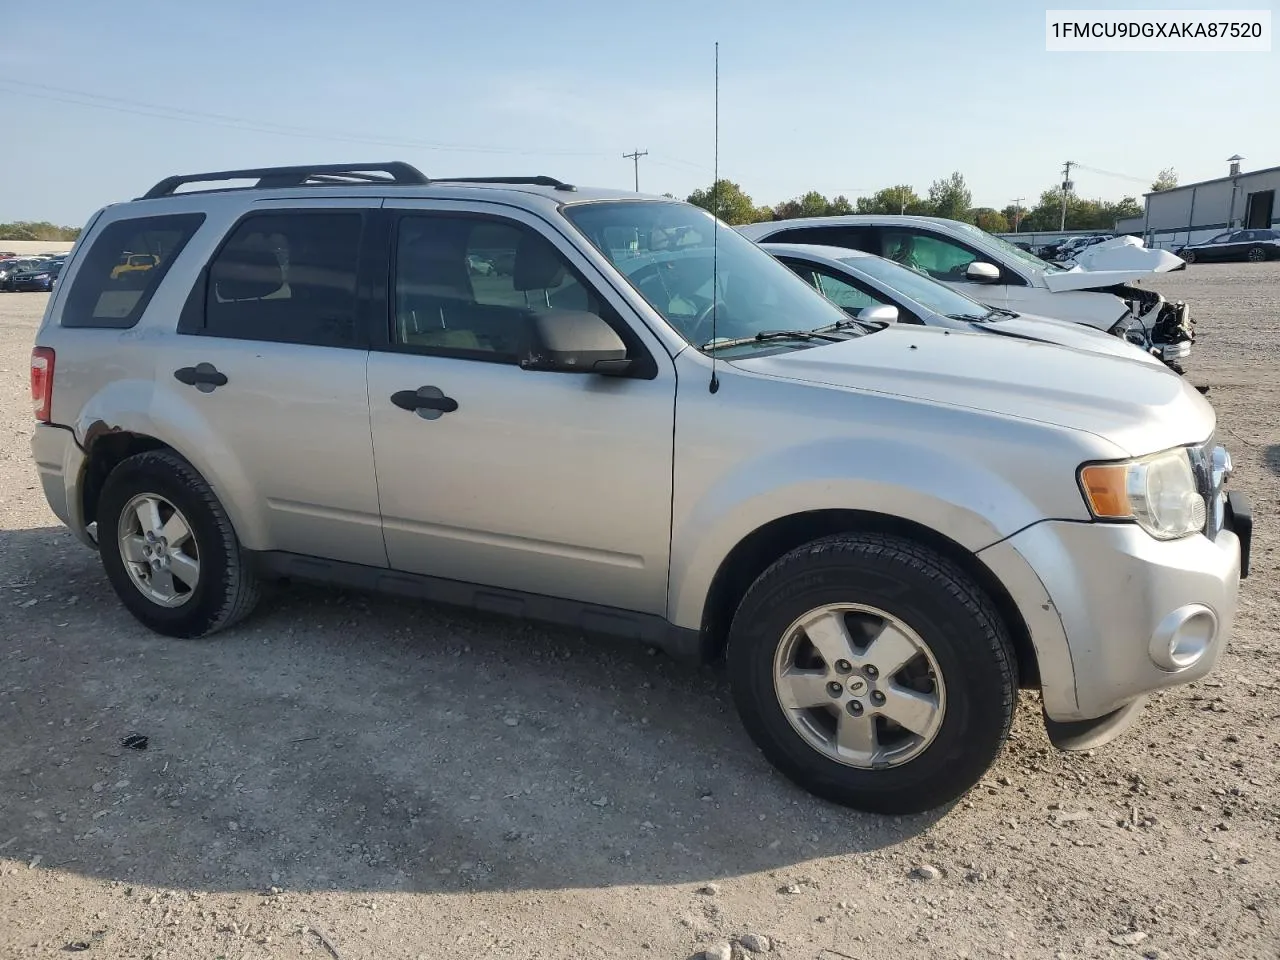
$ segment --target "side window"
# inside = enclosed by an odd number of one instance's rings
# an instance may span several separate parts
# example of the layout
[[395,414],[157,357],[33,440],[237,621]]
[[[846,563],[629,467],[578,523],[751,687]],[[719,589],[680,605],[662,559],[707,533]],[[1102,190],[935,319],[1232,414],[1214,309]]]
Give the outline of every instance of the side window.
[[516,364],[527,341],[528,325],[532,312],[554,310],[591,312],[608,321],[635,352],[635,334],[620,321],[548,240],[531,228],[512,222],[456,215],[410,214],[400,220],[396,235],[393,344],[428,353]]
[[[60,322],[62,327],[126,329],[136,325],[170,266],[205,219],[202,213],[189,213],[120,220],[108,225],[96,236],[80,262],[63,308]],[[128,265],[135,257],[139,262],[137,266]]]
[[880,249],[875,251],[886,258],[940,280],[963,280],[965,271],[969,264],[979,259],[975,252],[957,243],[934,234],[910,229],[884,228],[880,235]]
[[867,252],[878,252],[871,246],[874,242],[870,230],[864,227],[846,226],[814,226],[786,228],[769,236],[766,242],[783,243],[798,243],[833,246],[861,250]]
[[338,347],[360,346],[356,316],[356,280],[363,216],[354,212],[299,212],[254,214],[242,220],[210,265],[204,308],[204,327],[196,331],[214,337]]
[[846,279],[835,275],[819,268],[815,268],[820,289],[822,293],[842,308],[856,311],[866,307],[888,303],[888,301],[877,297],[853,284]]

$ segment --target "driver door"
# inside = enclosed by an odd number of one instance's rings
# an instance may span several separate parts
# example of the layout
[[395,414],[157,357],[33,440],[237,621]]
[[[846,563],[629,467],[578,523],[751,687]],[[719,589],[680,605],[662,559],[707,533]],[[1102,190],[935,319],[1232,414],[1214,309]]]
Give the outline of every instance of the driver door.
[[[509,207],[400,199],[387,201],[390,295],[385,324],[369,356],[367,381],[374,453],[387,556],[395,570],[523,593],[529,605],[555,598],[649,614],[665,615],[671,520],[675,374],[671,357],[585,257],[541,219]],[[630,376],[523,370],[518,362],[529,308],[594,312],[618,331],[634,361]],[[393,399],[407,391],[437,400],[435,407],[407,408]],[[494,601],[512,609],[521,602],[507,594]]]

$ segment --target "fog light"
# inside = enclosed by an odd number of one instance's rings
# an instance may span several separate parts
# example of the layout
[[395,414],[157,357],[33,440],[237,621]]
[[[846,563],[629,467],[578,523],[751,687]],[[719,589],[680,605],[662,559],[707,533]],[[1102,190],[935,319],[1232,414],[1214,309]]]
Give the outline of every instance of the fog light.
[[1218,625],[1217,617],[1212,610],[1202,604],[1189,604],[1175,610],[1164,618],[1153,633],[1149,648],[1150,658],[1163,670],[1174,672],[1185,670],[1199,661],[1210,648],[1216,636]]

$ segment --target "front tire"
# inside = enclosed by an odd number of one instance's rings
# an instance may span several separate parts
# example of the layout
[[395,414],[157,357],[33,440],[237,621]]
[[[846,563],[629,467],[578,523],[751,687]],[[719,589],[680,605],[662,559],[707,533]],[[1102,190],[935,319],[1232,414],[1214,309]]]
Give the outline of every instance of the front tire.
[[1196,252],[1192,250],[1184,250],[1177,255],[1186,263],[1189,264],[1195,263],[1197,258]]
[[104,483],[97,510],[99,549],[105,572],[122,603],[141,623],[159,634],[182,638],[202,637],[235,624],[252,610],[258,598],[257,583],[227,514],[208,484],[189,462],[171,451],[151,451],[126,458],[112,470]]
[[850,534],[825,538],[795,549],[770,566],[749,589],[732,622],[727,656],[732,693],[744,727],[768,760],[793,782],[819,797],[860,810],[891,814],[919,813],[956,800],[976,784],[998,755],[1010,730],[1017,691],[1015,659],[1004,624],[983,591],[955,563],[909,540],[874,534]]

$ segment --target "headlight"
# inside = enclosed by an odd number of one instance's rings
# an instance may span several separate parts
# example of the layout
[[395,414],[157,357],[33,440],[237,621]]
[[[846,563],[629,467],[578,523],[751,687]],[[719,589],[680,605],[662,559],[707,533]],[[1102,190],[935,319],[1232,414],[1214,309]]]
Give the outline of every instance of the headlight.
[[1132,461],[1085,465],[1080,472],[1080,486],[1093,517],[1103,520],[1133,520],[1156,539],[1169,540],[1203,531],[1206,518],[1206,504],[1196,487],[1195,478],[1187,451],[1180,448]]

